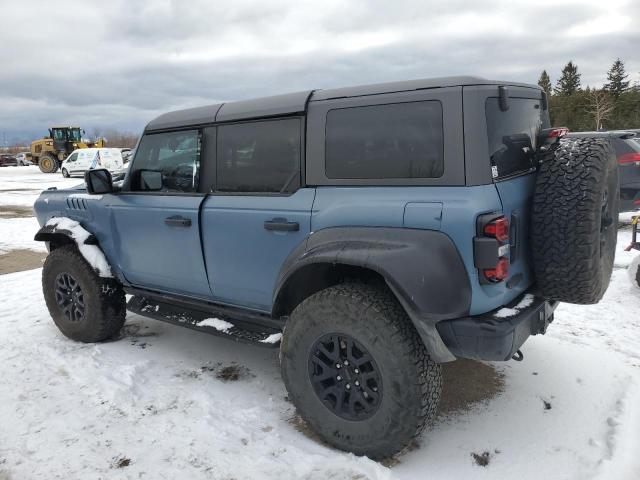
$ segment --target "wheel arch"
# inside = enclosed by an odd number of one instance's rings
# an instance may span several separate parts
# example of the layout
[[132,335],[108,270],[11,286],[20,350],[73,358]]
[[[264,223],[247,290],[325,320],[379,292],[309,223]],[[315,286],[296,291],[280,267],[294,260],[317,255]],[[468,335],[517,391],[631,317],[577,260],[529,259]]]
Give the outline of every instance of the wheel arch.
[[442,232],[401,228],[361,227],[334,227],[315,232],[289,255],[280,272],[274,293],[272,315],[276,317],[287,316],[304,299],[320,290],[350,279],[378,284],[388,288],[404,309],[419,333],[431,355],[438,362],[455,360],[442,341],[435,327],[437,321],[468,316],[471,299],[471,286],[464,264],[452,240]]
[[[50,252],[64,245],[77,245],[77,243],[70,231],[63,229],[56,229],[55,226],[49,226],[45,225],[39,229],[34,238],[35,241],[40,241],[48,243]],[[89,245],[98,245],[97,238],[92,234],[85,240],[84,244]]]

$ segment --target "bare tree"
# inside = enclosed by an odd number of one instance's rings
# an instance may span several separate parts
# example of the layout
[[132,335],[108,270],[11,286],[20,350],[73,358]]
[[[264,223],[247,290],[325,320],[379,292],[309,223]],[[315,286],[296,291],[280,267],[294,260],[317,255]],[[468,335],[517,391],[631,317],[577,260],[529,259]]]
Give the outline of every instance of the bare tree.
[[595,121],[595,130],[599,130],[603,128],[603,121],[609,119],[611,114],[614,110],[615,107],[610,95],[608,92],[601,90],[594,89],[589,92],[587,111],[592,116]]

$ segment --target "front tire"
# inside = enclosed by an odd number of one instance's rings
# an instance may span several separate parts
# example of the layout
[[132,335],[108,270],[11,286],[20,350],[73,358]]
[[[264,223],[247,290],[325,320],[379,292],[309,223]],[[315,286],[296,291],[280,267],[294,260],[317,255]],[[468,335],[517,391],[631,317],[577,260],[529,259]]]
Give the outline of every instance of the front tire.
[[441,367],[431,359],[414,327],[398,302],[386,289],[360,284],[342,284],[325,289],[309,297],[296,308],[287,323],[281,345],[281,368],[283,378],[291,399],[303,419],[328,443],[337,448],[375,459],[387,458],[408,446],[436,414],[442,388]]
[[69,178],[70,176],[69,172],[64,168],[62,168],[61,172],[64,178]]
[[38,165],[41,172],[46,173],[54,173],[58,170],[59,166],[58,161],[55,157],[48,153],[43,153],[38,160]]
[[47,307],[56,325],[64,335],[73,340],[88,343],[99,342],[109,339],[119,332],[125,321],[126,308],[124,291],[115,279],[99,277],[82,256],[75,245],[65,245],[52,251],[45,260],[42,276],[43,291]]

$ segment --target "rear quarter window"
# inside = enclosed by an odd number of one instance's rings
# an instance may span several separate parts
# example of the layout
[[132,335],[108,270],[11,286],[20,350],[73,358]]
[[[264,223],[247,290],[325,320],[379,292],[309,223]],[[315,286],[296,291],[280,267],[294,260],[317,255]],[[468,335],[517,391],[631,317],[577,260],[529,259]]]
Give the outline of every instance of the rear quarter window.
[[509,108],[506,112],[500,110],[498,97],[491,97],[486,100],[485,108],[489,151],[493,179],[500,179],[533,170],[535,167],[533,158],[536,147],[537,137],[541,129],[549,127],[548,114],[543,110],[539,99],[515,98],[509,98]]
[[443,112],[440,101],[423,101],[336,109],[328,111],[326,120],[325,169],[326,176],[331,179],[346,179],[439,178],[444,172]]

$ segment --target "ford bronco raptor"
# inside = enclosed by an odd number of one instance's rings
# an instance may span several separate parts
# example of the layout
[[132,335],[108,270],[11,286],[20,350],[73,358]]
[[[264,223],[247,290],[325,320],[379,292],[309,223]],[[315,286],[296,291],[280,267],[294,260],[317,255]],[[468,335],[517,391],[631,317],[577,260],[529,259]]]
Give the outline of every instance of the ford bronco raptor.
[[46,305],[61,333],[78,342],[100,342],[116,335],[125,322],[125,310],[205,332],[280,349],[282,375],[290,398],[303,418],[330,445],[378,460],[404,449],[435,415],[442,387],[441,363],[463,358],[496,361],[522,358],[520,347],[530,335],[545,333],[558,302],[595,303],[602,297],[611,276],[616,239],[619,190],[617,165],[607,138],[564,138],[567,129],[550,129],[546,95],[537,86],[469,77],[451,77],[302,92],[164,113],[146,125],[125,178],[115,181],[105,169],[87,171],[84,184],[74,189],[44,191],[34,205],[41,228],[35,238],[49,245],[42,278]]

